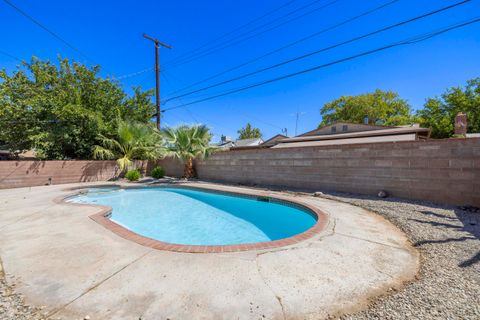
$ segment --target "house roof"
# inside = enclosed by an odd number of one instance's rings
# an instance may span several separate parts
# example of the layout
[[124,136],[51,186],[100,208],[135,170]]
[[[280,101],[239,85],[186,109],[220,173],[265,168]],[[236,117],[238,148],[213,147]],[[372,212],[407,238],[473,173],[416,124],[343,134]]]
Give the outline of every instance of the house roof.
[[260,145],[264,146],[275,145],[276,143],[277,142],[283,139],[287,138],[289,137],[282,134],[278,134],[265,141]]
[[232,141],[228,141],[226,142],[221,143],[223,142],[221,142],[213,145],[216,147],[220,149],[229,149],[233,147],[234,147],[234,142]]
[[405,134],[390,135],[376,136],[372,136],[358,137],[345,139],[341,139],[319,140],[298,142],[284,143],[279,143],[271,148],[284,148],[307,147],[315,147],[319,146],[340,145],[363,144],[368,144],[384,142],[416,141],[417,140],[416,133],[409,133]]
[[364,131],[346,133],[342,133],[326,135],[317,135],[305,136],[303,135],[295,137],[280,140],[279,142],[282,143],[298,142],[309,141],[330,140],[337,139],[344,139],[362,137],[382,136],[413,133],[416,133],[422,136],[429,137],[430,129],[426,128],[421,128],[413,126],[407,127],[389,127],[385,129],[379,129]]
[[[339,126],[348,125],[362,128],[361,132],[362,131],[366,131],[379,130],[389,128],[397,128],[393,126],[384,126],[378,125],[364,124],[345,122],[337,122],[332,124],[323,126],[307,132],[300,135],[297,137],[306,136],[311,136],[320,135],[320,132],[332,127],[337,126]],[[321,135],[329,134],[331,133],[328,131],[329,133],[325,133]],[[340,134],[342,133],[337,133]]]
[[[36,152],[33,150],[27,150],[18,154],[18,157],[22,159],[35,159],[36,157]],[[3,156],[10,156],[15,155],[9,150],[0,149],[0,155]]]
[[260,138],[253,138],[251,139],[246,139],[236,140],[235,143],[235,147],[239,147],[250,146],[258,145],[262,143],[264,141]]

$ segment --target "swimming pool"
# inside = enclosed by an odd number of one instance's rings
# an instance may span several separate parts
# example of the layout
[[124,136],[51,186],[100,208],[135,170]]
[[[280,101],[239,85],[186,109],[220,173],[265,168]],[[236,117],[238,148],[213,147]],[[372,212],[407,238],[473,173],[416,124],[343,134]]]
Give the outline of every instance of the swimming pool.
[[109,219],[125,228],[145,237],[167,243],[183,245],[204,246],[219,246],[261,243],[289,238],[311,229],[317,222],[318,216],[308,208],[298,204],[272,198],[228,193],[181,187],[149,187],[128,189],[116,188],[93,188],[68,200],[75,203],[103,205],[111,207],[112,211]]

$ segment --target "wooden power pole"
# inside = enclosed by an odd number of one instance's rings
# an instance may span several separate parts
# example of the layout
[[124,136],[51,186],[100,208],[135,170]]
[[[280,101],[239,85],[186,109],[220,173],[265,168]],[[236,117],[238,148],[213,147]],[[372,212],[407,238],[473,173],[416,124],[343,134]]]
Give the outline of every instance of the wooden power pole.
[[156,123],[157,129],[160,129],[160,112],[161,114],[160,105],[160,76],[159,55],[159,47],[160,45],[166,48],[171,49],[171,46],[168,45],[159,41],[159,40],[153,38],[143,33],[143,37],[155,43],[155,62],[156,84]]

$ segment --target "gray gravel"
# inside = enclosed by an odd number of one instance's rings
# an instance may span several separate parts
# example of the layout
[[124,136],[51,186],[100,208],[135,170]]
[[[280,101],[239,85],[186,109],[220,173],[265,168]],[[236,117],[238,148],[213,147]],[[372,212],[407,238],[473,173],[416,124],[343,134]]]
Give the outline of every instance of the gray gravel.
[[5,278],[0,261],[0,319],[19,320],[43,319],[39,308],[32,307],[26,304],[22,296],[14,292],[14,285],[8,284]]
[[431,203],[390,198],[384,199],[355,195],[335,193],[326,195],[324,197],[356,205],[380,214],[389,220],[406,233],[412,243],[421,252],[421,263],[418,280],[411,283],[401,290],[380,298],[372,303],[369,309],[359,313],[342,317],[346,319],[480,319],[480,213],[467,211],[451,206],[443,206]]

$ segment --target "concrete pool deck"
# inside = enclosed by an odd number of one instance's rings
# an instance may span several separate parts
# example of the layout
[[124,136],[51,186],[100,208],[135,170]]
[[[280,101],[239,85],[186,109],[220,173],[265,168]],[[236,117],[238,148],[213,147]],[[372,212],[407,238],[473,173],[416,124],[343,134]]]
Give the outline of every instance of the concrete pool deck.
[[[56,203],[53,199],[73,193],[67,188],[101,185],[106,183],[89,183],[0,190],[0,255],[8,281],[16,284],[16,291],[25,295],[27,302],[39,306],[47,306],[44,310],[51,318],[82,319],[87,315],[93,319],[317,319],[363,309],[370,299],[388,292],[389,288],[399,288],[407,281],[414,279],[419,263],[418,255],[401,232],[389,222],[377,215],[355,206],[316,197],[258,190],[259,195],[289,196],[316,207],[328,215],[328,222],[323,231],[304,241],[288,246],[272,249],[225,253],[186,253],[156,250],[122,238],[89,218],[98,212],[99,208]],[[232,192],[253,189],[193,182],[197,186],[211,186]]]

